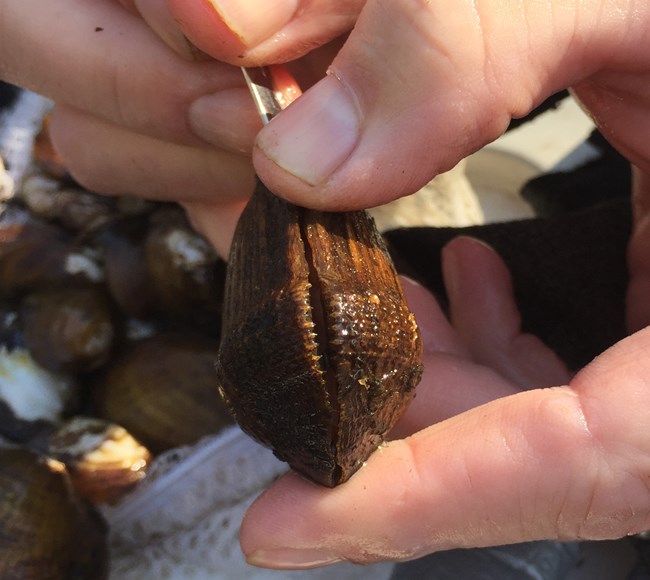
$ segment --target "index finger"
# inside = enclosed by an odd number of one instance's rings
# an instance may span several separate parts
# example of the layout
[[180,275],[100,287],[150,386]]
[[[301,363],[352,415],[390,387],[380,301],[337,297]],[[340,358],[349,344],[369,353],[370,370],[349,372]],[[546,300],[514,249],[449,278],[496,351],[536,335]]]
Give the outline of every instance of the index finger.
[[225,90],[244,86],[239,69],[215,61],[188,62],[169,49],[142,20],[113,1],[61,0],[57,2],[43,2],[39,0],[3,3],[0,21],[0,78],[24,87],[71,106],[100,116],[105,120],[149,136],[189,145],[204,144],[191,131],[186,117],[189,106],[198,98]]

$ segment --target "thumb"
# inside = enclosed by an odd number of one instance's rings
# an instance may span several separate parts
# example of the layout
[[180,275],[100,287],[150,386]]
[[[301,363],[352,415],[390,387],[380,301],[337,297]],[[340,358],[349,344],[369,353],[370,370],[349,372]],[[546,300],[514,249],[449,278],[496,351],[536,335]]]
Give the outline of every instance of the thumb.
[[[522,116],[549,95],[595,73],[607,57],[627,50],[644,39],[639,25],[632,32],[626,18],[620,18],[618,2],[603,4],[598,15],[585,18],[579,9],[582,2],[530,2],[486,0],[433,0],[426,2],[368,0],[350,36],[329,69],[328,75],[260,132],[253,158],[258,174],[272,190],[298,204],[323,209],[340,210],[374,206],[417,190],[435,175],[451,168],[461,159],[499,136],[513,117]],[[621,58],[615,66],[625,66]]]
[[251,564],[283,568],[309,568],[339,561],[368,562],[383,560],[407,560],[443,549],[497,545],[541,539],[600,539],[615,538],[647,529],[650,500],[647,483],[650,447],[646,435],[649,423],[645,410],[650,402],[647,357],[642,356],[650,345],[650,331],[644,330],[617,344],[580,372],[568,386],[526,391],[490,402],[425,429],[404,440],[391,442],[377,451],[354,477],[340,487],[326,490],[289,472],[254,502],[241,525],[241,545]]

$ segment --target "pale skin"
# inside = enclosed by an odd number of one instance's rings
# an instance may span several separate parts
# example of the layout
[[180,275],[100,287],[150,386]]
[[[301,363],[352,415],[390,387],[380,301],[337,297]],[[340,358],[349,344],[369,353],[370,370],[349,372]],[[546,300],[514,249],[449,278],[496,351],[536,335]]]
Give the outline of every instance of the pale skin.
[[[251,508],[242,525],[241,545],[250,562],[261,566],[295,568],[324,565],[341,559],[359,562],[409,559],[445,548],[494,545],[543,538],[582,539],[616,538],[650,528],[650,417],[650,331],[642,330],[650,321],[650,35],[650,4],[644,0],[377,0],[341,2],[337,0],[168,0],[0,1],[0,77],[40,91],[60,102],[54,121],[54,140],[73,172],[86,185],[104,193],[136,193],[149,197],[181,200],[194,222],[225,253],[234,221],[253,185],[253,168],[276,193],[306,206],[333,209],[368,207],[408,193],[501,134],[512,117],[523,115],[553,92],[569,86],[608,138],[634,165],[634,233],[629,248],[628,337],[574,374],[533,336],[521,335],[507,271],[495,253],[477,242],[460,238],[445,249],[443,263],[453,307],[449,323],[424,289],[407,285],[408,295],[424,335],[426,372],[414,403],[394,434],[396,439],[379,451],[346,485],[327,491],[291,473],[278,480]],[[337,47],[327,75],[262,131],[236,67],[296,59],[350,30],[355,29]],[[307,62],[301,73],[316,70]]]

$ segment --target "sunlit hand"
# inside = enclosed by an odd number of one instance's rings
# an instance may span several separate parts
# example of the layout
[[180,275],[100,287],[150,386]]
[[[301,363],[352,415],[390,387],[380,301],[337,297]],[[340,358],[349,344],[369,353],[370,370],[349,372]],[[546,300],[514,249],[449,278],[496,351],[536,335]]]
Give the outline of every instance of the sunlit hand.
[[446,320],[429,294],[421,288],[407,284],[409,299],[423,331],[426,372],[413,403],[396,431],[396,439],[375,453],[359,472],[337,489],[324,489],[291,472],[279,480],[253,504],[242,525],[241,544],[251,564],[294,569],[322,565],[341,560],[364,562],[411,559],[441,549],[495,545],[545,538],[572,540],[615,538],[650,527],[650,442],[648,438],[650,394],[650,331],[644,330],[620,342],[572,377],[553,353],[533,336],[521,334],[507,269],[493,251],[475,240],[460,237],[443,250],[443,267],[451,305],[451,325]]
[[239,208],[253,190],[253,171],[250,159],[253,138],[261,126],[238,68],[214,61],[200,54],[183,36],[165,7],[164,0],[87,0],[62,0],[55,2],[39,0],[22,0],[18,2],[0,1],[0,75],[2,79],[43,94],[57,102],[52,121],[53,141],[73,174],[83,185],[104,194],[133,194],[156,199],[181,201],[194,209],[201,220],[203,203],[217,209],[212,212],[213,242],[225,252]]
[[258,174],[273,191],[305,206],[332,209],[371,207],[416,190],[437,174],[454,166],[459,160],[502,134],[512,118],[524,115],[553,92],[570,86],[614,146],[645,172],[650,172],[650,104],[647,97],[650,84],[650,51],[645,49],[650,31],[650,3],[631,0],[598,1],[560,0],[433,0],[417,2],[410,0],[352,0],[279,0],[271,3],[258,0],[166,0],[188,37],[205,51],[219,59],[240,65],[290,60],[343,33],[353,30],[330,66],[329,74],[259,134],[253,157]]

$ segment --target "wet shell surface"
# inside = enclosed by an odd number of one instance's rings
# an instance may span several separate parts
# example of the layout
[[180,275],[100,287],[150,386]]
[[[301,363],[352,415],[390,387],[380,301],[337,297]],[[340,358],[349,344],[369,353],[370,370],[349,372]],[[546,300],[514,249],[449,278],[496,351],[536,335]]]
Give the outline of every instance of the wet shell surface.
[[422,372],[422,347],[415,320],[405,301],[397,273],[371,218],[364,212],[328,213],[306,210],[278,199],[260,184],[239,222],[231,250],[223,308],[222,341],[216,366],[222,395],[241,427],[302,474],[323,485],[334,486],[346,481],[381,443],[409,403]]

